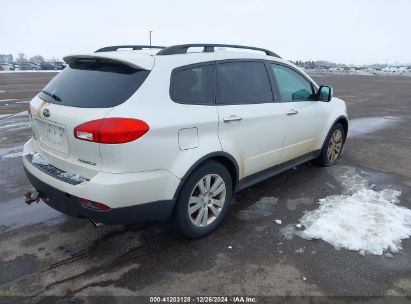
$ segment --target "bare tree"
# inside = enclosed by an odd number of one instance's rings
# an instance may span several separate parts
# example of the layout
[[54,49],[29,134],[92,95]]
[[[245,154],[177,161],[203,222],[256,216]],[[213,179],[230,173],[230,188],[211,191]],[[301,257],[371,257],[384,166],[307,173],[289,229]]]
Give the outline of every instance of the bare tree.
[[27,62],[27,58],[24,53],[18,53],[18,58],[16,60],[18,63]]
[[43,57],[41,55],[38,55],[34,56],[30,58],[30,62],[31,62],[38,64],[43,63],[45,61]]

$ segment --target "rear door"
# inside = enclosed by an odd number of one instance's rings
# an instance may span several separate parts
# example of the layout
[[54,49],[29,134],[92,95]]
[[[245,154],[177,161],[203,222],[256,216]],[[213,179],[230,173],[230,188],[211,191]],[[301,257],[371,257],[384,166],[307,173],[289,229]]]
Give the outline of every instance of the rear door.
[[240,166],[240,179],[249,175],[270,167],[278,163],[280,158],[284,132],[284,118],[281,104],[274,102],[275,97],[273,93],[267,68],[264,61],[254,61],[235,60],[217,62],[217,105],[219,116],[219,136],[223,150],[235,156]]
[[278,87],[278,91],[284,111],[285,125],[285,134],[283,151],[280,162],[284,162],[314,151],[318,145],[322,131],[325,118],[325,113],[322,102],[316,100],[315,87],[309,80],[297,71],[285,65],[272,63],[271,68]]
[[35,148],[50,164],[64,171],[70,171],[87,178],[92,177],[101,167],[100,144],[89,141],[79,140],[74,137],[74,128],[81,124],[106,117],[115,107],[129,99],[143,83],[150,71],[139,69],[111,59],[95,58],[79,58],[72,61],[68,67],[57,75],[30,104],[32,116],[33,139]]

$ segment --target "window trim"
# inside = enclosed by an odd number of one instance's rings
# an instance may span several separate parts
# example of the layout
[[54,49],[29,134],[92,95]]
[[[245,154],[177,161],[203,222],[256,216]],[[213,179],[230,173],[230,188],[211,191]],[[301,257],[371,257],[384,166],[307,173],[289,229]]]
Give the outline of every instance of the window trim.
[[[186,105],[196,105],[211,106],[215,106],[216,104],[216,70],[215,61],[207,61],[205,62],[201,62],[182,66],[174,68],[171,73],[170,77],[169,88],[169,95],[171,100],[175,103]],[[213,77],[212,82],[212,94],[213,98],[212,103],[200,103],[184,102],[176,100],[172,90],[174,81],[175,81],[175,74],[181,71],[200,67],[204,67],[205,66],[212,66],[213,70],[212,77]]]
[[[271,79],[270,72],[267,65],[267,60],[261,59],[246,58],[246,59],[239,58],[237,59],[231,59],[219,60],[215,61],[215,75],[216,73],[215,81],[216,85],[215,87],[216,105],[219,106],[243,105],[249,105],[266,104],[273,103],[277,102],[277,95],[278,97],[277,91],[278,93],[277,89],[278,88],[273,86],[273,80]],[[218,64],[230,63],[234,63],[232,62],[258,62],[263,63],[266,71],[270,86],[271,94],[271,101],[264,102],[244,103],[233,103],[231,104],[219,103],[220,82],[219,84],[218,80]]]
[[[273,80],[275,84],[276,90],[278,93],[278,102],[284,103],[293,102],[301,102],[318,101],[317,96],[318,90],[318,86],[312,81],[303,74],[297,69],[285,63],[273,61],[269,60],[271,61],[267,61],[267,64],[270,65],[270,73],[273,78]],[[316,98],[315,100],[304,100],[296,101],[290,100],[292,101],[286,100],[282,100],[282,99],[277,79],[271,65],[274,64],[282,66],[288,68],[292,70],[305,79],[310,85],[313,93]]]
[[[235,59],[228,59],[218,60],[199,62],[191,64],[180,66],[173,69],[170,76],[169,89],[169,93],[170,99],[174,102],[179,104],[190,105],[219,106],[242,105],[251,105],[271,103],[277,103],[282,102],[280,96],[277,81],[274,74],[272,70],[271,64],[281,64],[278,62],[264,59],[242,58],[237,58]],[[218,64],[229,63],[233,62],[260,62],[264,63],[267,75],[269,80],[272,98],[272,101],[260,103],[250,103],[244,104],[240,103],[236,104],[218,104],[218,94],[219,88],[217,66]],[[178,71],[209,65],[213,65],[214,72],[213,75],[213,103],[189,103],[178,101],[173,97],[172,90],[173,82],[175,78],[175,73],[180,72]],[[293,68],[285,64],[282,64],[283,65],[292,69],[298,73],[306,79],[313,86],[312,82],[303,75]],[[314,88],[316,87],[314,84]]]

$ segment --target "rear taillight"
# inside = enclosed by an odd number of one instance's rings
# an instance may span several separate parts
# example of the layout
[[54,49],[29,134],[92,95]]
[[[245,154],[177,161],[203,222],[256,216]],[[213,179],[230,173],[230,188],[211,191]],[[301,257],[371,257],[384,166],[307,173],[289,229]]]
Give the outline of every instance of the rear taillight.
[[99,211],[107,211],[111,209],[110,207],[102,203],[91,201],[87,199],[83,198],[80,198],[80,202],[82,205],[83,206],[87,208]]
[[86,122],[74,128],[74,137],[78,139],[92,142],[108,144],[119,144],[133,141],[141,137],[149,131],[149,126],[143,121],[137,119],[127,118],[105,118]]

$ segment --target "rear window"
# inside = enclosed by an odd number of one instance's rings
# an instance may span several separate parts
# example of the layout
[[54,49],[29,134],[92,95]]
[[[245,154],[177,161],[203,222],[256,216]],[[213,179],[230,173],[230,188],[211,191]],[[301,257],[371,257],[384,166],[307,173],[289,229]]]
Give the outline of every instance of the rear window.
[[145,80],[150,72],[146,70],[136,69],[117,61],[105,59],[78,59],[68,66],[54,78],[47,85],[39,95],[40,98],[49,102],[67,106],[86,108],[106,108],[116,106],[124,102],[135,93]]

